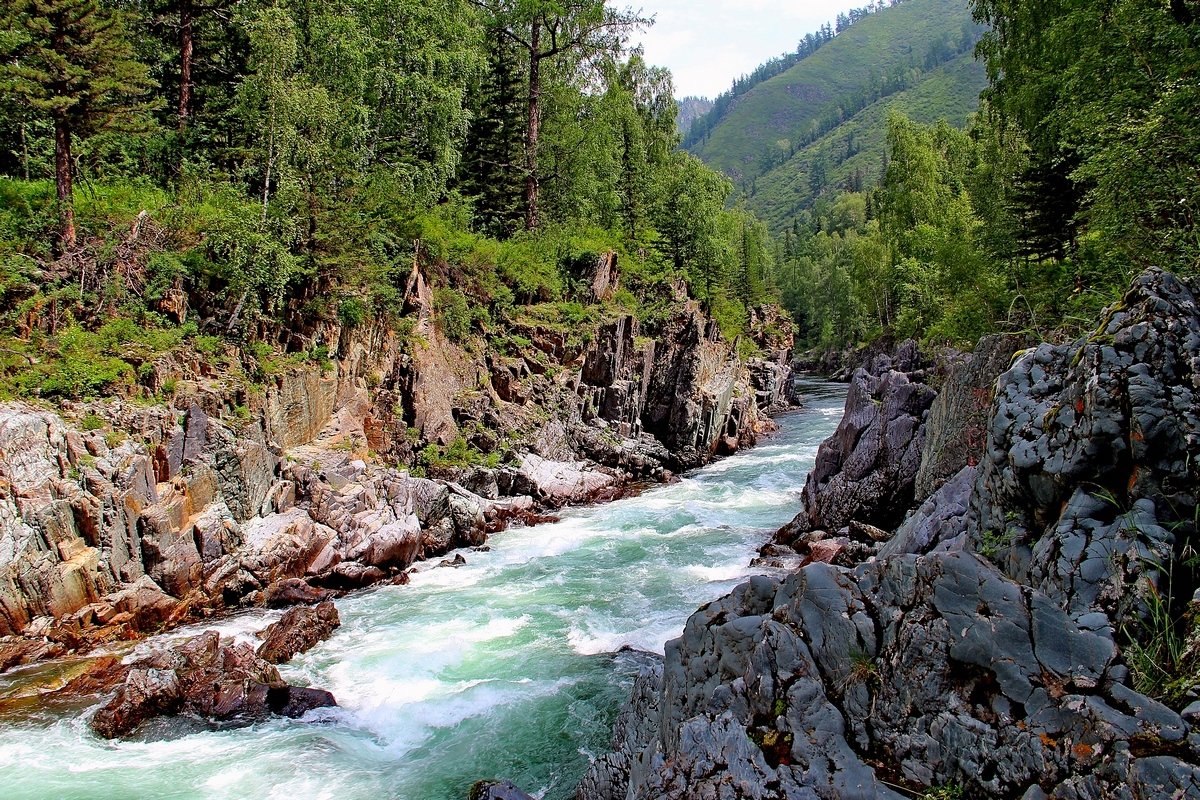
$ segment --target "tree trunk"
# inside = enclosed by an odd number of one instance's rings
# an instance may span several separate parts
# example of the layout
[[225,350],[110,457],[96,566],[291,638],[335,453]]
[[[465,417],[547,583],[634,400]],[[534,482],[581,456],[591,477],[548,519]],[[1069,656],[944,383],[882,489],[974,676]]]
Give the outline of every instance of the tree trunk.
[[538,143],[540,131],[540,63],[542,56],[540,52],[540,23],[536,18],[532,24],[529,44],[530,63],[529,67],[528,112],[525,149],[526,171],[526,187],[525,191],[526,211],[526,229],[530,231],[536,230],[539,225]]
[[74,250],[76,245],[76,232],[73,205],[73,192],[71,142],[71,134],[68,121],[60,116],[55,121],[55,170],[59,226],[59,246],[60,254],[66,254]]
[[180,0],[180,90],[178,112],[178,128],[181,133],[185,130],[190,114],[190,110],[192,90],[192,74],[194,43],[194,8],[192,0]]
[[27,132],[27,123],[23,118],[20,127],[20,134],[22,153],[21,159],[23,179],[27,182],[30,180],[29,163],[29,154]]

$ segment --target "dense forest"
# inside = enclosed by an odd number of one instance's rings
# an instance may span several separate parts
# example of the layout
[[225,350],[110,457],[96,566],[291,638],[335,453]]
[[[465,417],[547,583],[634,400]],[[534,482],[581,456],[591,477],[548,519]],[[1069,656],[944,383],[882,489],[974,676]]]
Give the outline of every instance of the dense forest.
[[[1134,272],[1151,263],[1186,273],[1197,272],[1200,26],[1194,1],[1052,6],[1037,12],[983,0],[972,8],[978,26],[987,26],[978,50],[992,78],[983,106],[963,131],[948,123],[918,124],[894,109],[886,118],[886,150],[876,168],[834,172],[823,160],[830,147],[852,157],[858,128],[893,93],[975,41],[982,27],[951,34],[932,28],[929,52],[898,52],[896,77],[860,64],[874,77],[828,119],[804,119],[791,144],[805,160],[806,201],[774,235],[737,199],[732,182],[681,149],[670,73],[651,65],[626,43],[648,20],[599,0],[341,0],[319,6],[305,2],[109,2],[107,0],[18,0],[4,10],[0,40],[0,388],[6,395],[59,397],[137,387],[138,369],[154,356],[187,343],[238,346],[244,368],[253,376],[274,349],[294,352],[303,342],[285,332],[319,318],[354,323],[393,316],[398,327],[404,282],[414,262],[428,271],[436,288],[441,326],[456,340],[496,330],[517,308],[568,324],[601,311],[581,307],[573,287],[581,265],[608,249],[619,253],[627,279],[610,305],[637,315],[651,336],[680,277],[732,337],[744,329],[748,307],[780,298],[798,319],[805,341],[845,348],[886,335],[963,344],[992,329],[1046,332],[1092,325],[1095,314]],[[918,0],[895,7],[869,6],[839,19],[837,31],[902,13],[922,20],[946,16]],[[717,120],[741,93],[760,92],[784,79],[775,61],[735,84],[705,119]],[[830,29],[796,51],[796,59],[816,63],[842,39]],[[186,325],[172,319],[174,293],[183,292],[201,311]]]
[[[626,46],[631,33],[651,22],[597,0],[337,0],[331,3],[66,0],[15,0],[0,15],[0,325],[0,390],[8,395],[56,397],[136,390],[141,367],[172,347],[193,346],[209,353],[233,343],[252,378],[284,349],[293,358],[322,358],[287,333],[330,318],[349,325],[401,315],[403,285],[416,262],[431,277],[440,323],[452,340],[491,332],[523,308],[567,326],[603,311],[580,306],[573,288],[578,266],[609,250],[618,251],[626,280],[611,305],[641,317],[650,334],[679,277],[732,336],[744,327],[749,307],[764,300],[771,253],[764,228],[750,215],[730,204],[731,183],[678,148],[672,76]],[[196,311],[183,326],[174,308],[181,293]]]
[[1200,8],[1184,0],[1167,5],[1144,2],[1055,4],[1039,7],[975,0],[974,15],[989,28],[978,48],[991,78],[983,105],[964,131],[946,124],[920,125],[894,110],[887,120],[887,152],[877,185],[857,186],[849,180],[821,188],[812,207],[797,215],[779,243],[780,284],[810,343],[839,348],[890,334],[964,345],[992,330],[1028,331],[1045,337],[1095,326],[1098,310],[1118,296],[1133,275],[1152,264],[1188,275],[1200,271],[1199,197],[1200,127],[1195,112],[1200,106]]

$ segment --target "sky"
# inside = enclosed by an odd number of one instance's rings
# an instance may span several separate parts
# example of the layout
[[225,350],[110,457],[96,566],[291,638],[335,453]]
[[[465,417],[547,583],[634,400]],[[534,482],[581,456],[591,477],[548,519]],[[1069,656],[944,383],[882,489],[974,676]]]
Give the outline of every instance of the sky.
[[866,3],[858,0],[664,0],[626,0],[611,5],[642,10],[644,17],[655,16],[657,21],[653,27],[632,37],[632,42],[643,43],[648,63],[670,68],[675,78],[676,97],[692,95],[714,97],[729,88],[733,80],[772,57],[794,49],[804,34],[816,30],[825,22],[832,23],[838,13]]

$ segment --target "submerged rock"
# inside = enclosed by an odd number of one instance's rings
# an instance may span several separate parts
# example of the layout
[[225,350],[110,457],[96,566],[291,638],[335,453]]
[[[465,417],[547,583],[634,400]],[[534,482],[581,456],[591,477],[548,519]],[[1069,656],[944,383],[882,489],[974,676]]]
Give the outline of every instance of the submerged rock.
[[520,790],[514,783],[506,781],[480,781],[473,785],[468,796],[468,800],[534,800],[531,796]]

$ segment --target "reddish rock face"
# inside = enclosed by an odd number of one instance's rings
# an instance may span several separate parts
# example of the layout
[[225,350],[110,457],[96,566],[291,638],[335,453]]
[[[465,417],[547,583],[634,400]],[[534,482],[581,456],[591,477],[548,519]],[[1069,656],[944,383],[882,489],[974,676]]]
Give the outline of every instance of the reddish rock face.
[[[112,699],[93,716],[90,726],[99,736],[110,739],[127,735],[152,718],[185,714],[212,722],[250,724],[277,714],[299,717],[313,708],[337,705],[332,695],[322,690],[293,687],[283,681],[274,665],[259,657],[248,644],[222,641],[217,631],[209,631],[173,649],[159,651],[131,665],[128,674]],[[328,624],[329,609],[323,613]],[[316,611],[300,607],[297,611]]]
[[269,626],[261,635],[264,641],[257,651],[258,657],[271,664],[284,664],[296,655],[307,651],[320,642],[328,638],[341,622],[335,605],[327,600],[314,607],[301,606],[295,607],[286,612],[280,621]]

